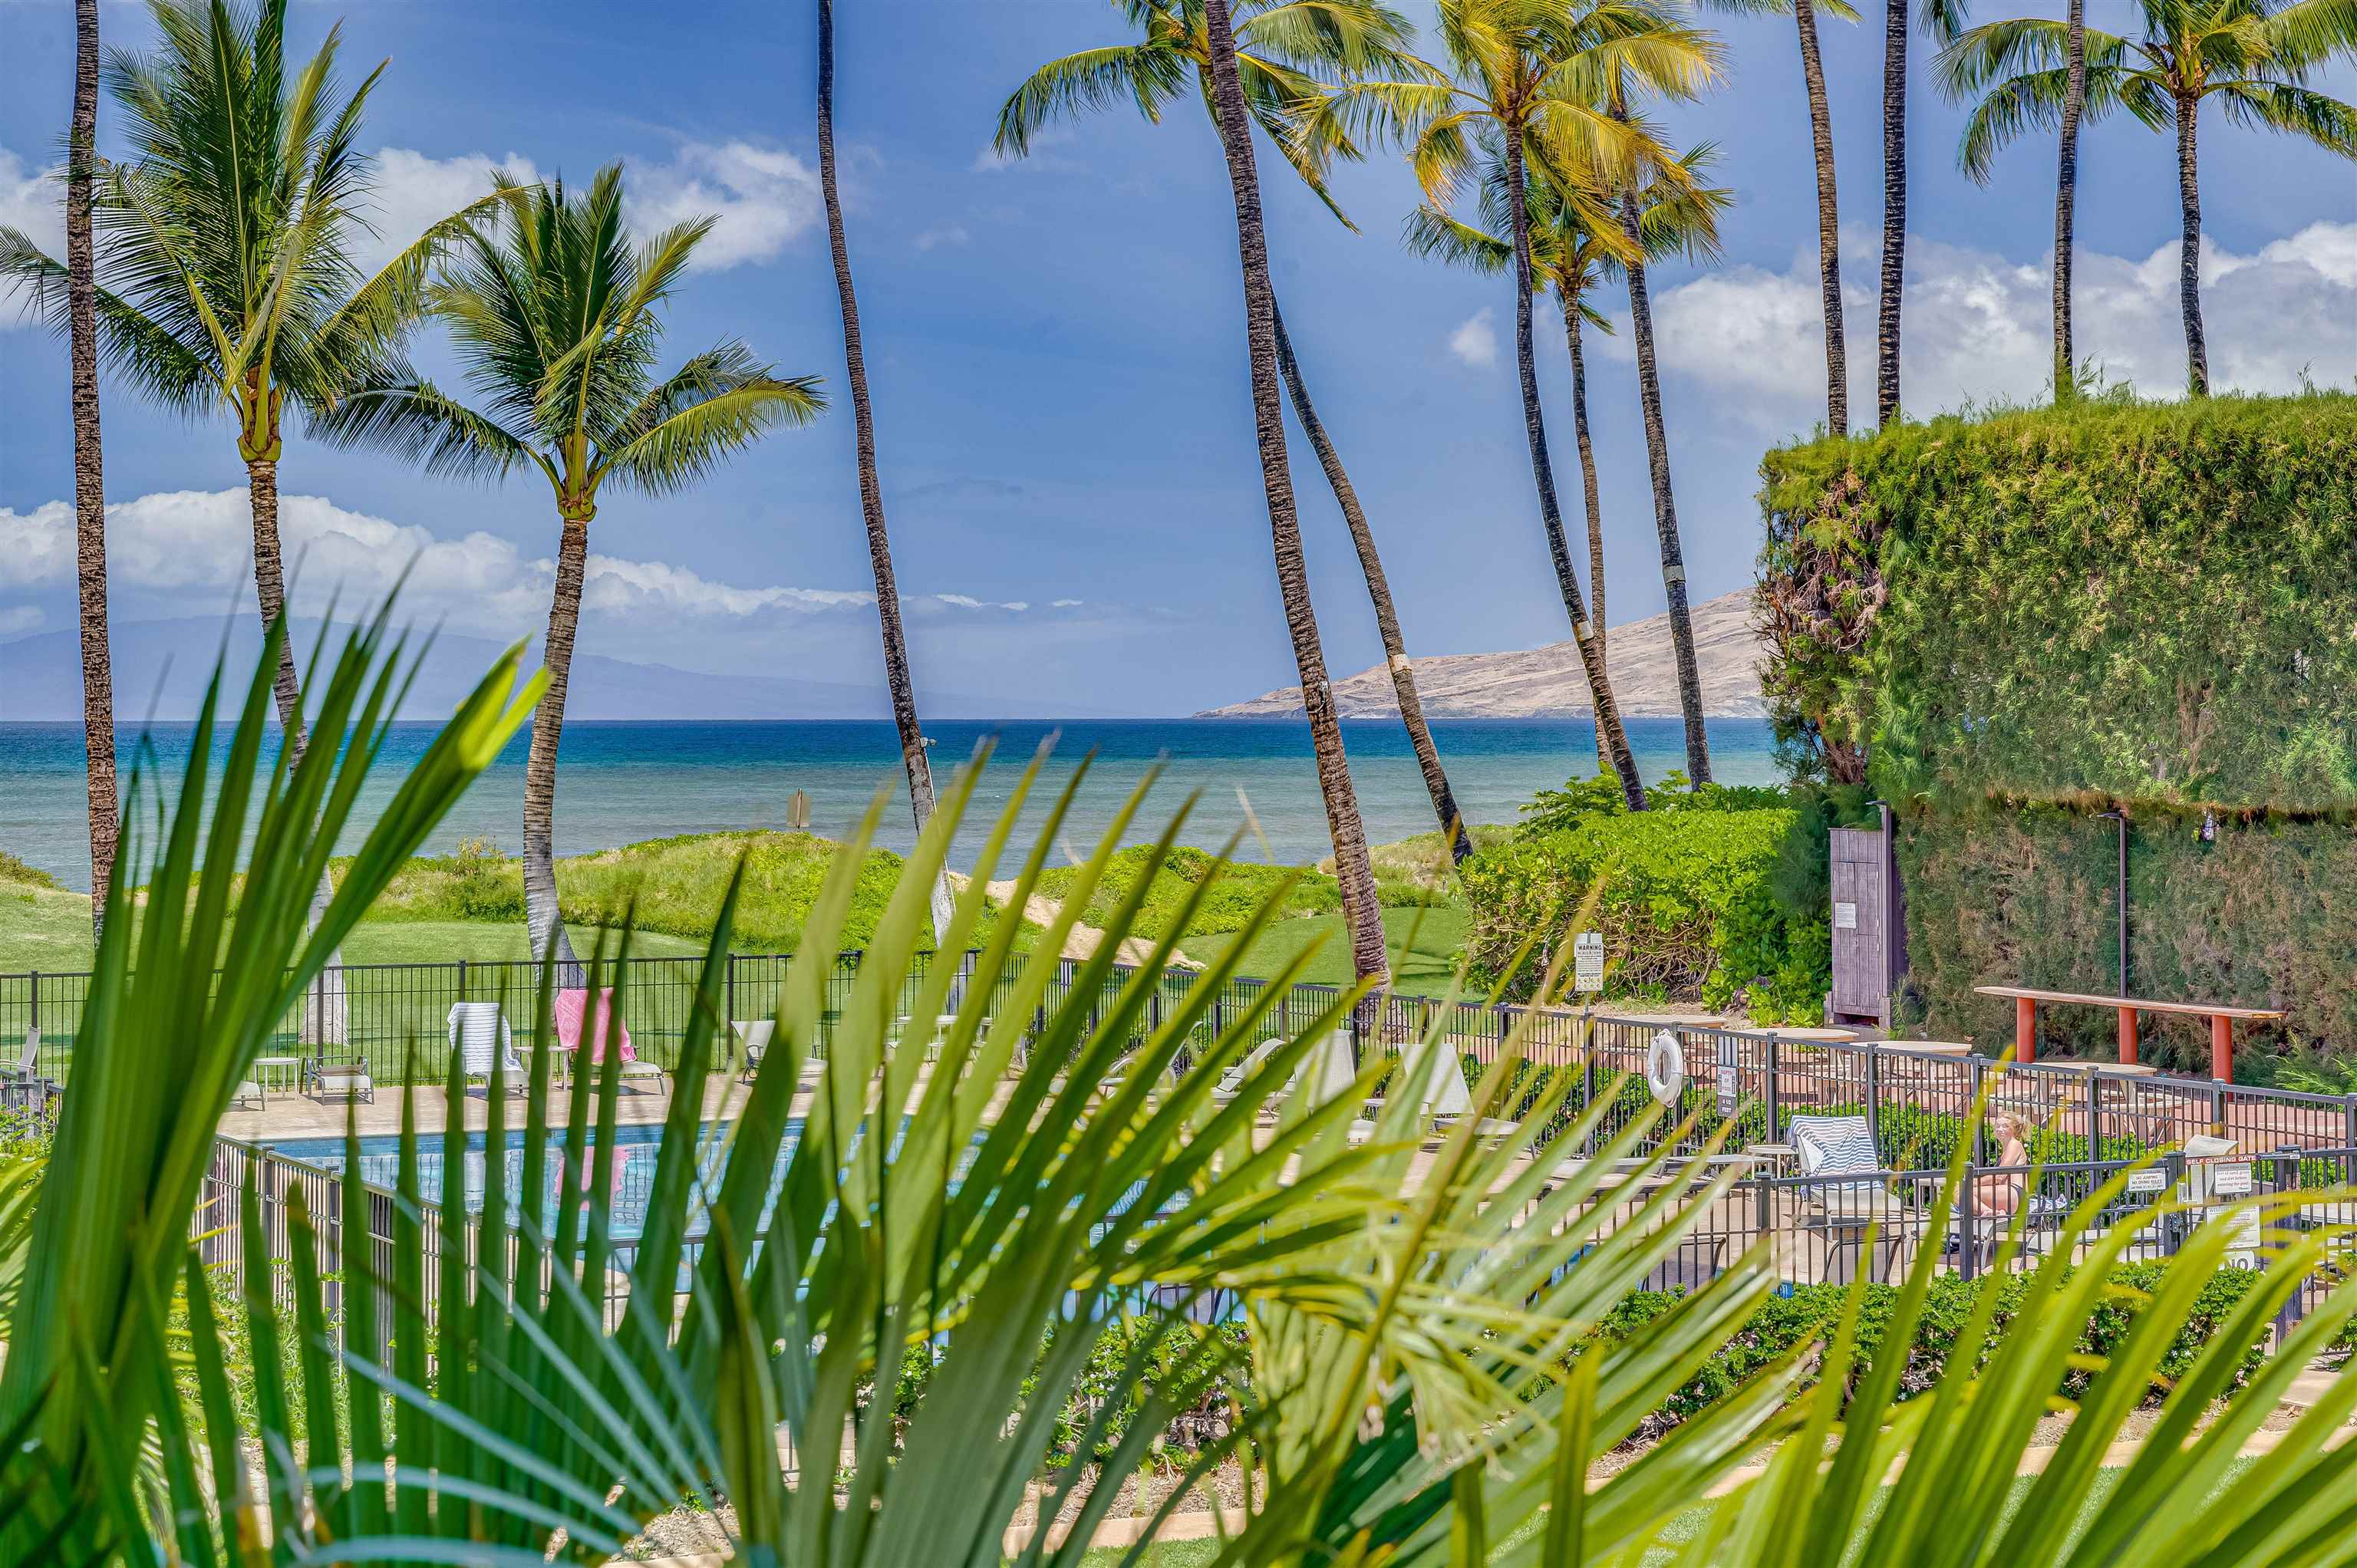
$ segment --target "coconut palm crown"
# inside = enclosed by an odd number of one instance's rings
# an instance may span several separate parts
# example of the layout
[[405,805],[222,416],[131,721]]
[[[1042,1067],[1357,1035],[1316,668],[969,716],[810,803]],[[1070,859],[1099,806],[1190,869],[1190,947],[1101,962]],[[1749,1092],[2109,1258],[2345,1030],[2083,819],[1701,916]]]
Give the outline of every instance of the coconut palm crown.
[[733,338],[690,357],[666,377],[657,374],[665,303],[714,220],[693,219],[635,243],[626,229],[620,166],[601,168],[586,192],[557,182],[527,188],[495,173],[497,220],[467,236],[428,293],[428,309],[447,323],[473,400],[446,392],[395,358],[316,422],[319,435],[339,446],[375,446],[416,463],[430,474],[497,480],[517,467],[536,468],[550,484],[562,528],[544,660],[552,678],[536,714],[527,770],[523,844],[528,921],[536,952],[553,944],[569,968],[574,959],[557,920],[552,845],[554,762],[587,558],[587,529],[606,485],[658,496],[685,489],[777,426],[807,423],[824,407],[815,376],[783,377]]

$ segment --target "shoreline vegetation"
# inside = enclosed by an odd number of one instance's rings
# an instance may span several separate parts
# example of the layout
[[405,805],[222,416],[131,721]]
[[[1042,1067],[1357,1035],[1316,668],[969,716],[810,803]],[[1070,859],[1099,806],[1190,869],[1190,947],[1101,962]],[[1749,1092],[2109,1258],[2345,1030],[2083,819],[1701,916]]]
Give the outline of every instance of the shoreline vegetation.
[[[746,868],[730,944],[738,952],[793,952],[838,843],[816,833],[759,830],[663,837],[557,859],[561,910],[576,951],[594,948],[600,933],[633,925],[632,950],[644,957],[699,953],[711,936],[712,917],[741,857]],[[1132,939],[1162,936],[1194,886],[1218,872],[1217,886],[1184,933],[1189,958],[1207,963],[1224,954],[1265,899],[1278,898],[1278,916],[1254,940],[1245,972],[1273,973],[1301,950],[1316,948],[1305,980],[1348,983],[1351,954],[1329,865],[1255,865],[1183,847],[1172,853],[1131,925]],[[452,854],[414,856],[393,876],[345,945],[350,964],[528,959],[522,862],[487,839],[469,839]],[[1469,921],[1437,831],[1372,848],[1379,896],[1403,990],[1439,995],[1453,979]],[[0,851],[0,973],[86,970],[91,955],[89,897],[13,855]],[[867,852],[845,925],[845,940],[856,947],[872,936],[905,860],[879,847]],[[1117,854],[1079,917],[1088,929],[1107,923],[1143,870],[1150,851],[1139,845]],[[1060,901],[1075,884],[1076,867],[1049,867],[1034,900]],[[1505,841],[1512,829],[1483,825],[1470,831],[1483,848]],[[978,936],[985,940],[1004,913],[995,903]],[[1028,919],[1017,946],[1028,948],[1040,928]],[[339,886],[348,863],[339,858],[330,874]]]

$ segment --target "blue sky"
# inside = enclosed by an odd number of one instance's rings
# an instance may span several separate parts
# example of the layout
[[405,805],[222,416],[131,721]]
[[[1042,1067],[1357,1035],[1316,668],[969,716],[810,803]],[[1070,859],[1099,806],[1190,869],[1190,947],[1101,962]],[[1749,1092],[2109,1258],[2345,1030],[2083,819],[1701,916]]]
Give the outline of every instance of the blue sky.
[[[1103,712],[1177,713],[1293,682],[1252,444],[1232,215],[1217,146],[1200,115],[1109,113],[1046,140],[1028,164],[1006,166],[986,152],[997,104],[1037,62],[1120,35],[1105,0],[851,0],[838,8],[838,128],[889,513],[919,681]],[[620,156],[644,220],[709,209],[722,221],[672,312],[673,357],[730,333],[841,396],[843,363],[815,183],[811,5],[626,5],[355,0],[295,8],[305,49],[340,15],[351,74],[389,58],[363,144],[382,150],[383,227],[401,239],[477,188],[486,159],[577,178]],[[1263,159],[1275,280],[1313,391],[1368,506],[1415,653],[1527,648],[1566,634],[1540,538],[1512,375],[1511,286],[1412,259],[1396,243],[1414,186],[1398,161],[1381,156],[1337,179],[1355,236]],[[1663,117],[1677,139],[1719,144],[1718,180],[1738,191],[1721,268],[1655,270],[1675,483],[1696,596],[1748,585],[1756,547],[1758,456],[1821,413],[1813,173],[1796,47],[1788,17],[1722,17],[1730,67],[1718,92]],[[687,498],[605,499],[581,646],[616,657],[834,681],[875,679],[875,639],[846,405],[812,430],[779,435]],[[1906,396],[1921,412],[2039,392],[2043,378],[2054,156],[2042,137],[2005,155],[1986,189],[1953,171],[1959,111],[1937,99],[1916,41]],[[2357,170],[2314,150],[2226,126],[2203,119],[2212,376],[2239,387],[2347,384],[2357,372]],[[553,508],[537,478],[492,489],[425,479],[384,460],[318,450],[292,431],[279,476],[309,598],[369,588],[422,547],[414,607],[471,630],[524,634],[544,617]],[[225,422],[184,424],[114,393],[103,404],[120,618],[214,614],[239,605],[243,476]],[[2079,214],[2082,351],[2147,392],[2179,383],[2174,160],[2169,142],[2120,118],[2085,136]],[[0,638],[70,628],[70,443],[62,343],[0,312]],[[53,165],[70,93],[71,8],[62,0],[0,0],[0,220],[55,234]],[[1862,27],[1824,24],[1842,198],[1856,407],[1870,413],[1880,180],[1880,14]],[[1659,610],[1658,564],[1625,331],[1589,360],[1616,624]],[[1338,514],[1297,437],[1296,474],[1329,662],[1339,675],[1377,659],[1372,616]],[[1538,350],[1560,467],[1571,464],[1567,363],[1546,309]],[[102,22],[115,43],[145,39],[145,7],[108,0]],[[2127,6],[2093,0],[2092,25],[2124,27]],[[2336,68],[2324,86],[2357,97],[2351,71]]]

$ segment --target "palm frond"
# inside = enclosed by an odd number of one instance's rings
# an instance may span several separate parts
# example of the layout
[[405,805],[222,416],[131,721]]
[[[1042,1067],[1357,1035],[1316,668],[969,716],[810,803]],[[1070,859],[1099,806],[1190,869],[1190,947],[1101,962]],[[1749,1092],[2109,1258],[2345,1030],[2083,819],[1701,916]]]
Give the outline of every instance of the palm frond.
[[1158,120],[1162,107],[1185,88],[1190,63],[1178,51],[1163,44],[1152,43],[1108,46],[1077,52],[1043,64],[1011,94],[1001,108],[993,145],[1000,154],[1028,156],[1032,138],[1049,124],[1128,101],[1149,121]]
[[709,476],[727,458],[774,429],[811,423],[826,406],[817,376],[780,379],[764,368],[726,386],[707,389],[660,388],[652,402],[664,412],[650,424],[599,456],[594,474],[648,494],[673,494]]
[[1402,243],[1412,253],[1492,274],[1505,272],[1513,266],[1512,242],[1467,223],[1427,203],[1418,207],[1405,220]]
[[333,448],[379,450],[415,465],[428,474],[483,481],[500,479],[520,464],[533,463],[556,484],[558,478],[523,437],[462,403],[398,362],[385,368],[385,379],[349,391],[331,404],[310,413],[308,426],[311,434]]
[[2330,152],[2357,159],[2357,109],[2343,102],[2312,90],[2283,82],[2242,81],[2222,83],[2212,92],[2232,124],[2297,136]]

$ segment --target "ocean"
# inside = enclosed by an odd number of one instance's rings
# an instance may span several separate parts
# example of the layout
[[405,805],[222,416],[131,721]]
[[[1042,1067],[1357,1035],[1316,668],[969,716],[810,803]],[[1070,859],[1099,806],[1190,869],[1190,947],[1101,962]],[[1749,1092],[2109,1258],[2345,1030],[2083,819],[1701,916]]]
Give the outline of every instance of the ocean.
[[[968,865],[1028,760],[1052,738],[1053,751],[1025,807],[1026,828],[1037,823],[1084,757],[1091,768],[1063,829],[1066,844],[1084,854],[1106,831],[1129,794],[1158,763],[1161,776],[1127,836],[1150,838],[1193,796],[1183,842],[1215,850],[1243,829],[1243,858],[1301,865],[1330,852],[1306,723],[1297,720],[943,721],[928,725],[938,780],[987,740],[996,743],[957,847],[955,864]],[[656,837],[724,830],[785,827],[793,792],[807,792],[813,832],[846,836],[882,786],[894,789],[877,842],[904,851],[913,840],[893,725],[871,721],[570,722],[563,733],[555,818],[558,854],[576,854]],[[81,889],[89,886],[83,750],[77,724],[0,724],[0,848]],[[1593,729],[1584,721],[1436,721],[1435,740],[1468,821],[1508,823],[1534,791],[1594,770]],[[1380,843],[1433,830],[1436,822],[1404,731],[1395,720],[1344,722],[1354,785],[1370,840]],[[521,733],[430,836],[428,852],[446,853],[466,838],[489,837],[506,854],[517,851],[527,736]],[[177,791],[187,768],[193,726],[180,723],[118,735],[119,760],[126,774],[144,757],[143,804],[152,819],[158,779]],[[1770,727],[1760,719],[1712,720],[1713,769],[1723,783],[1774,780]],[[436,730],[432,724],[395,725],[361,800],[354,844]],[[1675,719],[1632,720],[1631,743],[1649,781],[1684,765],[1683,728]]]

